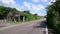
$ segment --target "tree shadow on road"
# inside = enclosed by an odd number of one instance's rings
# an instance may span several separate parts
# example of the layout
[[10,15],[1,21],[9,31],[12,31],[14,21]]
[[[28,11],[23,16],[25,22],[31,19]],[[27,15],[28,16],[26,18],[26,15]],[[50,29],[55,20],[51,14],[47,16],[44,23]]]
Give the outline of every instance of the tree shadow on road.
[[43,22],[38,22],[37,24],[32,27],[34,28],[46,28],[46,26],[45,21],[41,21]]
[[43,34],[46,34],[46,31],[43,31]]
[[[40,22],[38,22],[35,26],[34,24],[33,28],[46,28],[46,21],[42,21]],[[43,34],[46,34],[46,31],[44,29]]]

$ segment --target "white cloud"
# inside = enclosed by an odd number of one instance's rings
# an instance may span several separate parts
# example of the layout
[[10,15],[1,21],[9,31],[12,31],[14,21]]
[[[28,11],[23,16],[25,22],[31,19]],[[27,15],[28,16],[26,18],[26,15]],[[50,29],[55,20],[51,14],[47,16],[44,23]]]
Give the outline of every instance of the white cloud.
[[[49,2],[49,0],[41,0],[39,1],[45,2]],[[56,2],[56,0],[50,0],[50,2]]]
[[[23,4],[22,6],[21,4],[21,6],[17,4],[14,0],[0,0],[0,5],[5,6],[6,6],[18,9],[19,10],[24,10],[26,7],[29,11],[30,10],[31,13],[34,14],[41,10],[45,8],[45,7],[39,4],[37,5],[30,3],[24,1]],[[38,2],[40,0],[34,0]]]
[[27,2],[23,2],[24,6],[25,9],[26,6],[29,10],[31,6],[32,5]]
[[4,5],[15,5],[16,3],[12,0],[0,0],[0,4],[1,3]]
[[[51,2],[56,2],[56,0],[32,0],[33,2],[38,3],[38,2],[42,2],[45,3],[45,2],[49,2],[49,4],[51,4]],[[50,2],[49,2],[50,1]]]
[[44,6],[40,5],[41,4],[36,5],[31,3],[25,2],[23,2],[24,6],[24,8],[28,8],[28,11],[29,9],[31,13],[34,14],[41,10],[42,9],[44,9]]
[[43,2],[48,2],[48,0],[40,0]]
[[31,0],[36,3],[37,2],[39,2],[39,0]]
[[39,2],[48,2],[50,0],[31,0],[36,3]]
[[13,0],[0,0],[0,5],[5,6],[6,6],[18,9],[19,10],[21,10],[20,5],[16,4],[17,3]]
[[56,2],[56,0],[50,0],[50,2],[49,1],[48,5],[52,5],[54,3],[50,3],[52,2]]
[[56,0],[51,0],[51,2],[56,2]]
[[45,7],[41,5],[38,5],[38,8],[43,9],[45,9]]
[[31,13],[34,14],[38,12],[43,9],[44,9],[44,6],[40,5],[34,5],[34,3],[31,7]]
[[16,3],[12,0],[0,0],[4,3],[9,4],[14,4]]

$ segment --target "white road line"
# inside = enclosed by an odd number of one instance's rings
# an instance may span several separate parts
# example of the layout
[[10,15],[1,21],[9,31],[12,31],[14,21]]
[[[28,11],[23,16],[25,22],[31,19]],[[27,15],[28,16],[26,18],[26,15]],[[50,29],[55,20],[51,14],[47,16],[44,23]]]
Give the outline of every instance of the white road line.
[[46,25],[46,34],[48,34],[48,29]]

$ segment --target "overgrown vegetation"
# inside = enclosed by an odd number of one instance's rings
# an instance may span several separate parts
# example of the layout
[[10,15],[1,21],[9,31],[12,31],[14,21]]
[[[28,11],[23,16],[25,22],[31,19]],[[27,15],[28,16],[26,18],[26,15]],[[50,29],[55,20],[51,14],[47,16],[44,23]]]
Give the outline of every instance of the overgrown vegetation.
[[48,21],[47,25],[52,28],[56,31],[55,34],[60,34],[60,0],[56,0],[56,2],[54,2],[51,6],[50,4],[47,8],[47,23]]
[[40,19],[41,17],[36,14],[32,14],[28,11],[23,11],[23,14],[26,15],[26,19],[27,17],[26,21],[30,21]]
[[4,19],[4,17],[6,17],[9,12],[12,11],[15,13],[20,13],[26,15],[26,21],[30,21],[40,19],[41,17],[36,14],[31,14],[28,10],[22,11],[18,11],[17,9],[8,7],[2,6],[0,6],[0,19]]

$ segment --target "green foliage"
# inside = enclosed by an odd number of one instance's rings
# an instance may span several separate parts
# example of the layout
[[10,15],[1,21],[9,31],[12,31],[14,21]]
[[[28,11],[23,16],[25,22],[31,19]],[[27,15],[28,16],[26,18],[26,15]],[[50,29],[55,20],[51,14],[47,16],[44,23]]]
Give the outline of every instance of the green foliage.
[[26,10],[22,12],[18,11],[16,8],[12,8],[8,7],[0,6],[0,19],[4,19],[4,16],[5,18],[10,11],[11,11],[15,13],[16,14],[20,13],[25,15],[26,17],[26,21],[36,20],[37,19],[41,19],[39,18],[41,17],[36,14],[32,14],[28,11],[30,10]]
[[[60,0],[58,0],[51,5],[50,5],[47,7],[47,21],[48,23],[47,23],[49,27],[52,27],[54,30],[56,30],[56,33],[59,33],[60,34]],[[57,32],[57,31],[59,31]]]
[[11,9],[15,12],[13,13],[19,14],[17,13],[22,13],[15,8],[13,8]]
[[0,19],[3,19],[11,9],[12,8],[1,6],[0,7]]
[[6,17],[9,12],[12,11],[15,13],[20,13],[17,9],[8,7],[0,6],[0,19],[4,19],[4,17]]
[[32,14],[27,10],[28,11],[23,11],[23,14],[26,15],[26,21],[30,21],[42,18],[36,14]]

